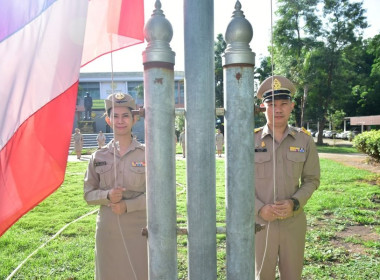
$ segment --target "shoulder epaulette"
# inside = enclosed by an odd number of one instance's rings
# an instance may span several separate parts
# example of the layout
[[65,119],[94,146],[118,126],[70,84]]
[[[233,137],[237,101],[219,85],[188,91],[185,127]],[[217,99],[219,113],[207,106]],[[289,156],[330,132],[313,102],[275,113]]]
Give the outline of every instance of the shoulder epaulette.
[[254,133],[257,133],[263,129],[263,127],[258,128],[254,129]]
[[303,127],[301,129],[302,132],[310,136],[312,134],[310,132]]

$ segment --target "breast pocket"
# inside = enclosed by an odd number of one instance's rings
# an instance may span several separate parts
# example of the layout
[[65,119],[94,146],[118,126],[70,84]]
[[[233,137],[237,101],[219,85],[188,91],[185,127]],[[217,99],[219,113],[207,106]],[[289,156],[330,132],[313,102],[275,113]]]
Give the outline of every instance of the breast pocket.
[[99,174],[100,182],[100,188],[103,189],[109,189],[113,187],[112,184],[112,176],[114,176],[112,171],[113,169],[113,164],[108,164],[107,162],[107,165],[99,166],[95,167],[95,171]]
[[260,153],[255,153],[255,177],[258,178],[267,178],[272,176],[271,173],[272,168],[271,165],[271,157],[269,153],[267,152],[258,152]]
[[287,154],[287,159],[289,162],[289,164],[287,164],[287,171],[288,175],[292,177],[297,179],[301,176],[305,160],[306,160],[306,155],[305,153],[297,152],[292,152],[288,151]]
[[128,171],[127,178],[128,186],[126,187],[130,190],[135,191],[145,192],[145,167],[131,166],[130,166]]

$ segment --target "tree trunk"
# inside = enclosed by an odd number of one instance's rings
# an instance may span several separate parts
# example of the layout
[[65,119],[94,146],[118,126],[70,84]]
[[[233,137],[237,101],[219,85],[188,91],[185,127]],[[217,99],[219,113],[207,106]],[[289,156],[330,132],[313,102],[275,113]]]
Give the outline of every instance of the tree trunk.
[[304,117],[306,104],[308,92],[308,85],[305,85],[304,88],[304,93],[301,106],[301,117],[300,126],[303,127],[304,127]]
[[319,131],[317,141],[317,145],[323,145],[323,129],[325,125],[326,121],[324,117],[323,119],[319,121],[319,125],[318,130]]

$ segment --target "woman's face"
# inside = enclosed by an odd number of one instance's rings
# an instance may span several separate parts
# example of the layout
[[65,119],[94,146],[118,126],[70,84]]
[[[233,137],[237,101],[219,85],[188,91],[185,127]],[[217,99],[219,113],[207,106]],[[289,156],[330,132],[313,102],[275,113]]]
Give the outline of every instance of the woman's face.
[[111,127],[113,128],[115,135],[127,135],[131,134],[131,132],[132,128],[136,121],[133,117],[132,113],[130,109],[126,107],[115,107],[114,109],[110,111],[110,117]]

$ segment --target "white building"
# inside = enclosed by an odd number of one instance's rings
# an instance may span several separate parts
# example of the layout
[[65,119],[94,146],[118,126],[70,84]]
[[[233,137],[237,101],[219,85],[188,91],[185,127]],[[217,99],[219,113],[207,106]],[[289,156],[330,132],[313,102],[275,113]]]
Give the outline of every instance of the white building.
[[[76,111],[73,132],[76,127],[81,128],[82,133],[98,133],[98,131],[111,132],[110,127],[104,122],[104,99],[113,92],[122,92],[130,94],[135,100],[137,106],[143,106],[144,104],[143,96],[139,95],[138,91],[143,85],[143,72],[118,72],[114,73],[106,72],[100,73],[80,73]],[[174,76],[175,83],[174,85],[175,101],[176,107],[183,108],[184,106],[184,71],[175,71]],[[84,116],[84,105],[83,105],[85,93],[89,93],[93,100],[93,107],[92,111],[93,119],[90,121],[83,120]],[[139,122],[134,127],[133,132],[139,140],[144,141],[144,120],[142,117]]]

